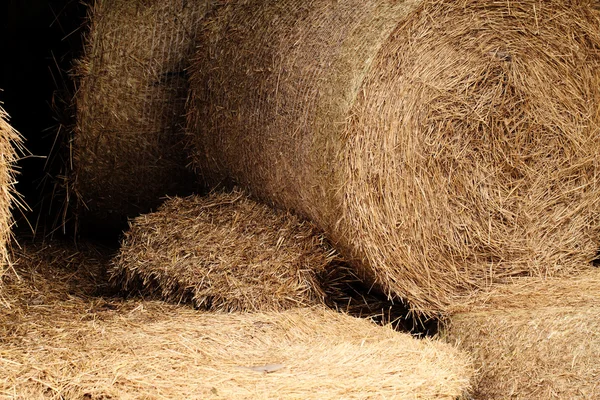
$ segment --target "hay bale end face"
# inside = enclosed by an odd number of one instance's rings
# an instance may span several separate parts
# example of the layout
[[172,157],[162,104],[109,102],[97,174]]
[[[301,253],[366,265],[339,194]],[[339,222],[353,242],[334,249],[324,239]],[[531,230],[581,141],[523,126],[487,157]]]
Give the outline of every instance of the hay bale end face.
[[483,298],[474,299],[471,305],[452,317],[448,325],[442,332],[442,337],[448,342],[456,345],[473,355],[476,368],[481,372],[475,386],[475,397],[489,400],[500,399],[593,399],[600,398],[600,388],[598,384],[600,351],[600,272],[593,271],[571,279],[551,279],[535,282],[522,281],[499,288]]
[[12,214],[12,209],[15,204],[15,197],[16,193],[14,187],[16,183],[14,170],[19,151],[22,145],[22,138],[8,122],[8,115],[0,105],[0,211],[0,282],[6,266],[10,261],[8,254],[8,247],[11,236],[11,232],[13,219]]
[[185,70],[194,48],[194,25],[204,14],[209,6],[209,1],[199,0],[190,1],[100,0],[95,2],[90,11],[90,24],[84,56],[76,65],[75,72],[79,86],[75,97],[76,113],[73,147],[73,175],[71,185],[82,203],[78,210],[79,216],[95,228],[119,226],[127,221],[127,217],[136,216],[158,205],[160,197],[169,194],[185,193],[195,186],[195,179],[188,172],[182,142],[184,105],[187,97],[188,84]]
[[600,235],[600,190],[598,156],[600,152],[600,11],[592,0],[498,2],[469,0],[388,2],[319,0],[308,3],[251,0],[230,2],[206,20],[200,32],[198,55],[192,68],[189,130],[195,149],[193,162],[206,181],[212,184],[230,180],[250,190],[254,195],[313,220],[357,271],[391,295],[407,299],[415,311],[425,314],[443,313],[493,283],[515,276],[548,276],[570,274],[596,257]]
[[[454,400],[469,390],[473,370],[467,356],[454,347],[435,340],[416,340],[410,336],[332,311],[318,308],[265,313],[204,313],[185,307],[156,302],[92,296],[87,288],[96,284],[84,280],[103,263],[91,249],[83,251],[51,243],[51,248],[26,248],[19,252],[16,266],[19,277],[7,280],[8,306],[0,316],[0,393],[17,394],[23,399],[60,398],[106,398],[299,399],[360,399],[364,398]],[[48,255],[61,254],[51,262]]]
[[156,293],[164,298],[181,302],[191,300],[197,307],[213,310],[236,311],[270,311],[323,303],[325,295],[317,279],[336,258],[336,254],[325,243],[313,226],[288,213],[274,210],[265,205],[254,202],[241,192],[228,193],[215,193],[205,197],[171,198],[156,212],[140,216],[132,221],[131,228],[126,234],[112,271],[113,281],[128,290],[139,288],[146,293]]

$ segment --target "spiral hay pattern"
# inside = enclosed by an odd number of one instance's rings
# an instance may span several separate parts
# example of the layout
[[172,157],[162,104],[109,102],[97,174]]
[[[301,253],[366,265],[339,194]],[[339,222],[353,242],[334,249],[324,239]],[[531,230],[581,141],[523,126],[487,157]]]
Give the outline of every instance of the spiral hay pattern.
[[188,122],[190,139],[195,148],[194,165],[209,184],[236,182],[262,199],[310,218],[322,230],[359,273],[393,297],[405,298],[416,312],[431,315],[445,312],[475,293],[515,276],[547,276],[571,274],[596,257],[599,236],[600,72],[600,13],[594,1],[408,1],[404,2],[320,1],[309,2],[240,0],[227,2],[207,18],[199,33],[199,48],[191,73],[192,92]]

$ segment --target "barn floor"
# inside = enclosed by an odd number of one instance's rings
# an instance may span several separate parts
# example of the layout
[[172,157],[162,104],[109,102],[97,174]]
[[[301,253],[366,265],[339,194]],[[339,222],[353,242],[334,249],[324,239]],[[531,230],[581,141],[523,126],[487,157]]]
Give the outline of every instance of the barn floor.
[[117,296],[104,284],[108,250],[86,245],[79,246],[52,243],[41,245],[26,245],[15,253],[16,266],[4,279],[0,311],[0,398],[25,399],[67,399],[286,398],[395,398],[454,399],[467,391],[473,374],[468,357],[449,345],[431,339],[417,340],[409,335],[325,309],[299,309],[276,314],[223,314],[198,311],[188,306]]

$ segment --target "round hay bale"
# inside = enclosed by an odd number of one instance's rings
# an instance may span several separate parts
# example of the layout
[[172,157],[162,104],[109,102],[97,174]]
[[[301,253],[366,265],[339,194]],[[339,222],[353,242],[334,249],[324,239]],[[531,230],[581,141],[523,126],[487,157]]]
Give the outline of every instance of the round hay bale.
[[[8,305],[0,315],[0,393],[24,399],[62,398],[73,399],[91,398],[136,399],[363,399],[368,398],[454,400],[468,391],[473,372],[469,356],[452,346],[432,339],[419,340],[385,327],[379,327],[367,321],[319,308],[265,313],[209,313],[159,302],[93,296],[87,288],[94,285],[96,277],[84,271],[96,270],[101,262],[93,249],[81,250],[50,242],[49,248],[27,247],[19,253],[16,265],[18,277],[7,281]],[[47,254],[60,252],[62,256],[55,258]]]
[[229,2],[201,25],[197,57],[191,69],[191,97],[188,121],[196,168],[209,184],[232,181],[250,190],[253,195],[302,215],[317,224],[362,277],[371,280],[390,295],[407,299],[415,311],[426,314],[440,313],[499,280],[514,276],[568,275],[596,257],[599,239],[600,69],[600,13],[594,0],[509,2],[464,0],[390,2],[321,0],[310,2],[241,0]]
[[198,308],[228,311],[270,311],[310,305],[323,304],[325,295],[317,279],[336,258],[336,254],[324,242],[313,226],[285,212],[279,212],[251,200],[241,192],[228,193],[214,193],[205,197],[174,198],[167,201],[156,212],[140,216],[132,221],[130,230],[126,233],[120,250],[114,261],[113,280],[127,290],[139,288],[147,294],[156,293],[166,299],[181,302],[191,300]]
[[473,304],[450,318],[449,325],[441,331],[444,339],[471,353],[480,372],[476,386],[475,397],[485,399],[600,399],[600,387],[597,380],[600,375],[600,297],[600,272],[594,271],[572,279],[551,279],[535,282],[521,280],[498,289],[483,298],[474,299]]
[[185,70],[194,48],[194,25],[209,8],[209,0],[181,0],[169,1],[147,0],[98,0],[91,6],[84,56],[75,66],[78,88],[75,98],[76,120],[72,143],[73,171],[71,186],[81,202],[78,213],[94,230],[104,227],[110,228],[126,225],[127,217],[136,216],[158,205],[160,196],[189,192],[196,180],[187,172],[182,142],[185,104],[188,91],[188,84]]
[[16,196],[15,185],[15,165],[18,157],[18,153],[22,148],[22,138],[18,132],[9,124],[9,117],[0,105],[0,287],[2,283],[1,279],[5,271],[5,267],[10,264],[8,249],[8,245],[11,238],[11,231],[13,220],[12,213],[12,209],[15,204],[19,205],[19,200]]

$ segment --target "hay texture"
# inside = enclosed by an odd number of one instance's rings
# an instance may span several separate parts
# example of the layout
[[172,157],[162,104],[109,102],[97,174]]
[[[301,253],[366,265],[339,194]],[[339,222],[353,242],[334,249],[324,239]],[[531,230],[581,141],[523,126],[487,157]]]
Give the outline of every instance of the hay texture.
[[130,230],[126,233],[112,272],[113,280],[129,290],[139,287],[146,293],[158,292],[163,298],[178,301],[191,300],[199,308],[229,311],[270,311],[287,309],[292,307],[322,304],[325,296],[317,279],[337,257],[311,225],[288,213],[274,210],[265,205],[253,201],[241,192],[228,193],[214,193],[206,197],[173,198],[167,201],[157,212],[143,215],[132,221]]
[[13,220],[12,213],[12,209],[18,199],[15,198],[16,192],[14,187],[16,183],[15,176],[15,164],[18,157],[18,152],[22,147],[22,138],[18,132],[14,130],[8,121],[8,115],[0,105],[0,280],[5,270],[6,266],[10,264],[10,260],[8,250],[8,245],[12,236],[11,232]]
[[303,215],[322,229],[345,258],[351,261],[358,274],[374,283],[391,295],[407,299],[415,311],[426,314],[443,313],[472,294],[506,277],[567,275],[594,258],[598,249],[600,188],[598,162],[600,139],[600,14],[593,1],[414,1],[396,2],[319,0],[311,2],[241,0],[229,2],[205,22],[199,35],[199,50],[192,69],[189,126],[196,168],[208,183],[235,181],[258,197]]
[[237,190],[230,193],[216,192],[206,197],[193,196],[167,200],[157,212],[143,215],[133,220],[120,249],[113,261],[110,273],[113,284],[126,292],[138,293],[180,303],[192,302],[197,308],[226,311],[268,311],[283,310],[295,307],[324,304],[341,312],[386,324],[391,323],[398,329],[423,332],[425,326],[407,317],[408,311],[404,304],[391,301],[361,280],[323,238],[313,225],[287,212],[275,210],[251,199],[243,192]]
[[475,299],[470,306],[453,316],[442,334],[444,339],[471,353],[480,372],[479,379],[476,385],[475,398],[488,399],[600,399],[600,363],[600,271],[593,271],[571,279],[550,279],[543,281],[518,280],[514,284],[499,288],[484,297]]
[[90,224],[99,227],[119,224],[156,206],[161,196],[178,193],[193,186],[193,180],[186,171],[186,162],[181,143],[188,85],[185,69],[194,48],[194,24],[207,11],[209,0],[177,1],[139,0],[97,0],[90,9],[89,24],[84,57],[74,66],[79,88],[75,97],[76,123],[71,150],[74,170],[71,186],[81,203],[78,211]]
[[473,373],[468,356],[449,345],[435,340],[417,340],[407,335],[338,313],[318,308],[289,310],[285,312],[224,314],[200,312],[190,308],[156,302],[97,297],[82,289],[83,282],[66,291],[72,280],[86,278],[85,270],[95,270],[99,260],[91,253],[91,267],[79,254],[90,253],[71,250],[75,256],[62,255],[69,262],[49,264],[36,258],[46,250],[38,248],[19,259],[16,267],[19,278],[12,276],[7,278],[7,289],[11,294],[0,319],[0,396],[18,399],[160,399],[356,399],[375,398],[398,399],[455,399],[467,391]]

